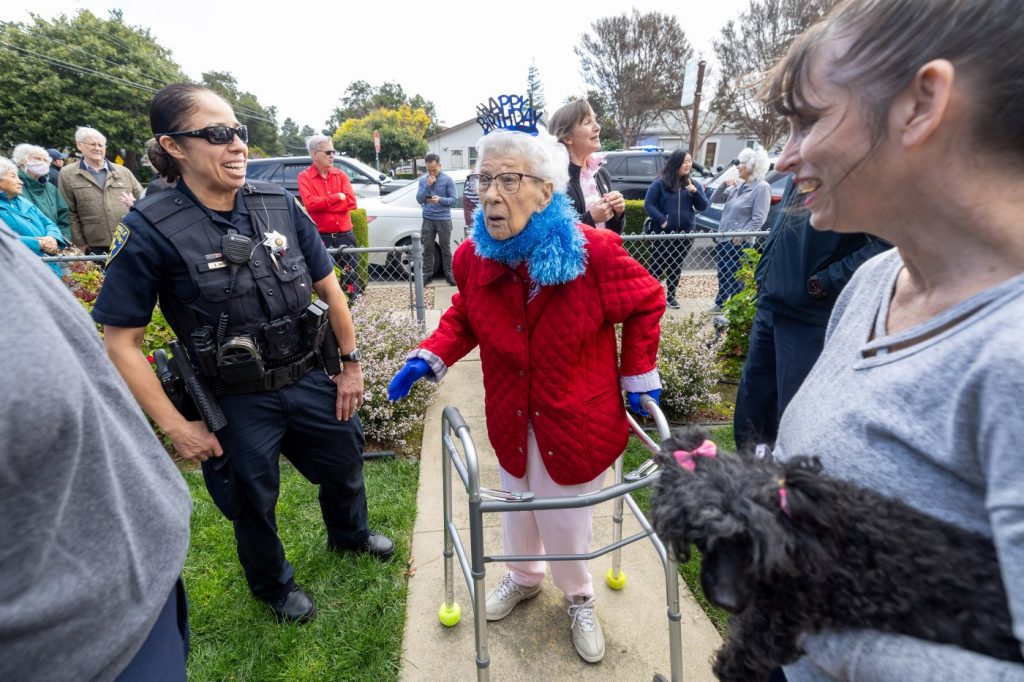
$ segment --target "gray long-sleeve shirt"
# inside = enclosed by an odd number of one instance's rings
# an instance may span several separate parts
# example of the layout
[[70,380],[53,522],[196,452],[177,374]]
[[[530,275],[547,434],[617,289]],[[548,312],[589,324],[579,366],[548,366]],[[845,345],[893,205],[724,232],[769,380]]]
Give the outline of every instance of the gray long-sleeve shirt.
[[[782,417],[777,453],[782,458],[803,454],[820,456],[828,474],[871,488],[946,521],[994,538],[1017,640],[1024,643],[1024,452],[1019,445],[1024,429],[1024,357],[1019,346],[1024,335],[1024,274],[980,293],[913,328],[889,335],[885,327],[893,286],[904,262],[895,248],[863,264],[838,299],[821,356]],[[844,679],[868,682],[887,680],[1024,680],[1024,668],[953,647],[875,631],[828,631],[806,638],[807,656],[785,670],[789,681]]]
[[767,218],[771,197],[771,187],[765,180],[753,182],[746,182],[730,187],[723,183],[718,186],[710,199],[711,203],[724,202],[719,227],[719,232],[757,231],[762,229]]
[[[458,205],[459,201],[455,184],[450,176],[442,172],[437,177],[433,185],[428,187],[428,174],[420,177],[416,197],[417,201],[423,208],[423,218],[428,219],[451,221],[450,209]],[[426,202],[432,196],[438,196],[439,200],[437,204]]]
[[148,635],[182,569],[188,545],[191,502],[188,489],[107,355],[92,321],[74,297],[10,230],[0,223],[0,288],[4,293],[0,319],[0,511],[0,680],[112,680],[131,661]]

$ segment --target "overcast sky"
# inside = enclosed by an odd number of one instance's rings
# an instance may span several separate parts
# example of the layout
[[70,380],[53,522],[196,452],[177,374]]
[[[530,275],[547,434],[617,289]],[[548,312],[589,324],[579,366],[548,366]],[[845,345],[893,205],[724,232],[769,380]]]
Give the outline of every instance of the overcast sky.
[[[0,20],[28,22],[30,11],[46,18],[87,9],[104,18],[112,7],[120,7],[127,24],[147,28],[190,78],[198,80],[202,72],[212,70],[232,72],[242,90],[253,92],[264,106],[277,106],[279,123],[287,117],[320,130],[350,82],[363,79],[376,87],[385,82],[399,82],[410,96],[417,93],[434,102],[439,118],[449,127],[473,117],[476,105],[493,95],[525,92],[528,67],[535,61],[550,111],[568,96],[586,91],[573,48],[595,19],[630,11],[620,0],[547,0],[543,2],[423,2],[355,0],[297,0],[293,2],[216,2],[140,0],[47,0],[31,3],[7,0],[0,7]],[[748,6],[750,0],[658,0],[632,4],[642,12],[654,10],[676,15],[696,53],[710,58],[712,43],[723,25]]]

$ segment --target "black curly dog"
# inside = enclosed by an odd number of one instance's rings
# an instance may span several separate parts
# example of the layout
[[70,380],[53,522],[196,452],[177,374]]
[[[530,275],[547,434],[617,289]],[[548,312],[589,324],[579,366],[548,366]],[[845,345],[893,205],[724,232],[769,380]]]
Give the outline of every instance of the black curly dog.
[[703,556],[701,583],[708,600],[731,613],[729,639],[717,655],[713,671],[722,681],[765,681],[771,671],[802,656],[797,637],[827,628],[870,628],[952,645],[1004,660],[1022,662],[1021,649],[1011,630],[1011,620],[993,543],[989,539],[946,523],[878,493],[827,477],[818,458],[796,457],[783,464],[723,452],[714,457],[695,456],[692,473],[678,464],[673,451],[693,451],[708,435],[696,429],[680,433],[661,444],[662,473],[650,508],[655,531],[683,562],[694,544]]

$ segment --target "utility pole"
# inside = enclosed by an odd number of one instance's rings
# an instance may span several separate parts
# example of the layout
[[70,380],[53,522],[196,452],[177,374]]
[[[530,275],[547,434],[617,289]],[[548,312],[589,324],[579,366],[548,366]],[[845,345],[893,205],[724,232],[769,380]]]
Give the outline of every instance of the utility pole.
[[698,64],[698,73],[694,97],[690,139],[689,144],[689,151],[695,162],[701,163],[697,158],[698,122],[698,118],[701,100],[706,61],[702,59]]

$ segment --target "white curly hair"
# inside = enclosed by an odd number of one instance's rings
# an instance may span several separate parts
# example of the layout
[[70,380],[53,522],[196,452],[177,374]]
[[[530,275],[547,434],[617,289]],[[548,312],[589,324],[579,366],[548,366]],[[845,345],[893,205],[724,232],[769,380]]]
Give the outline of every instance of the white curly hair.
[[756,150],[748,147],[743,149],[738,156],[739,162],[745,166],[749,172],[749,183],[757,182],[763,180],[769,169],[770,164],[767,152],[762,148]]
[[485,158],[517,154],[524,159],[529,170],[536,175],[552,182],[555,192],[565,192],[569,178],[569,156],[565,147],[541,125],[538,125],[538,134],[534,136],[526,133],[512,131],[496,130],[480,138],[476,145],[478,156],[476,167],[477,171]]

